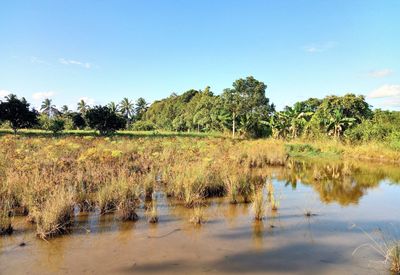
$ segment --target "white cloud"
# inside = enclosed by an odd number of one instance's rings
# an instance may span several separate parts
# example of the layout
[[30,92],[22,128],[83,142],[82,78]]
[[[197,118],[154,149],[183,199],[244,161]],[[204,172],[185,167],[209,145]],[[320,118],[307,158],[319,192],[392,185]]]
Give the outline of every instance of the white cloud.
[[30,57],[30,61],[31,63],[40,64],[49,65],[49,63],[37,57],[33,56]]
[[53,97],[56,94],[52,91],[47,91],[49,92],[38,92],[33,94],[32,97],[35,100],[42,100],[44,99]]
[[94,99],[89,97],[82,97],[78,99],[80,100],[78,101],[83,100],[84,100],[86,104],[91,105],[93,106],[96,103]]
[[84,68],[89,69],[92,67],[92,64],[87,62],[83,62],[75,60],[68,60],[64,58],[60,58],[59,61],[61,64],[68,65],[76,65]]
[[328,42],[324,43],[316,44],[311,44],[303,47],[303,48],[306,52],[310,53],[310,54],[323,52],[335,47],[337,43],[335,42]]
[[368,76],[374,78],[382,78],[390,75],[393,74],[393,70],[389,69],[384,69],[380,70],[373,70],[368,73]]
[[371,98],[377,98],[396,97],[400,97],[400,85],[384,85],[382,86],[368,94],[368,97]]
[[383,106],[392,107],[400,107],[400,97],[394,97],[389,100],[384,101],[381,105]]
[[0,99],[2,99],[10,94],[12,94],[12,92],[7,90],[0,90]]

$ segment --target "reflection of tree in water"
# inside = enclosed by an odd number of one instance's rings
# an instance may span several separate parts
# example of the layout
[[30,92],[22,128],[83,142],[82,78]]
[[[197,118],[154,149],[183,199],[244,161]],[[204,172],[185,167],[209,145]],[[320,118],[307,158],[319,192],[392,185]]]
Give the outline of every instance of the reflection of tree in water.
[[400,169],[394,166],[384,165],[347,162],[340,161],[332,162],[320,162],[300,161],[290,160],[287,167],[277,178],[286,181],[286,186],[292,186],[293,189],[296,189],[298,182],[310,186],[319,194],[321,201],[327,203],[336,202],[341,205],[358,204],[359,200],[366,192],[369,189],[377,187],[381,181],[386,179],[395,184],[400,182]]

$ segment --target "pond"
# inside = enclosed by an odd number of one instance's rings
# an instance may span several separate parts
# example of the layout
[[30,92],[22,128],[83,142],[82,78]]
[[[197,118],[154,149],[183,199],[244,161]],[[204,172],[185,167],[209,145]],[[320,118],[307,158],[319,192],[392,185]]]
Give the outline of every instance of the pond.
[[161,189],[157,194],[159,222],[154,224],[148,223],[143,209],[137,212],[140,218],[137,222],[120,222],[114,214],[100,215],[96,212],[82,213],[76,212],[73,229],[70,234],[45,241],[38,239],[35,234],[35,228],[22,217],[14,218],[16,231],[13,235],[0,238],[0,274],[44,274],[59,273],[72,274],[83,273],[106,274],[112,273],[161,274],[233,273],[262,274],[288,273],[293,274],[379,274],[388,272],[382,256],[371,245],[375,239],[381,245],[382,238],[399,240],[400,218],[400,202],[399,167],[367,163],[315,163],[296,161],[283,168],[268,168],[279,206],[277,211],[268,210],[264,221],[255,221],[252,203],[231,204],[226,198],[208,199],[205,211],[206,222],[199,226],[189,222],[193,209],[186,208],[179,202],[165,196]]

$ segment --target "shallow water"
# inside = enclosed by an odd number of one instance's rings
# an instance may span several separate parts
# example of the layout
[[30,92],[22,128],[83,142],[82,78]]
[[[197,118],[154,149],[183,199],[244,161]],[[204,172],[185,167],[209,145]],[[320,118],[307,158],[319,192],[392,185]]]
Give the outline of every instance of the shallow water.
[[[207,222],[199,227],[189,222],[192,211],[165,197],[161,191],[158,195],[158,208],[160,219],[158,224],[148,224],[143,210],[139,210],[140,221],[134,222],[121,222],[112,214],[100,216],[96,213],[82,213],[76,216],[72,233],[46,242],[36,238],[34,228],[27,223],[23,217],[15,218],[16,231],[13,235],[0,238],[0,274],[44,274],[63,273],[68,274],[89,273],[98,274],[121,273],[151,274],[155,273],[172,274],[222,273],[274,274],[278,273],[303,274],[381,274],[386,272],[382,257],[373,249],[368,247],[361,248],[353,256],[353,252],[358,246],[371,242],[364,231],[371,233],[374,238],[380,240],[380,234],[373,231],[380,227],[386,236],[399,238],[400,229],[400,187],[397,183],[399,168],[367,164],[360,167],[352,167],[351,177],[347,166],[342,164],[335,166],[323,164],[315,167],[296,162],[290,168],[273,169],[275,193],[281,204],[277,212],[267,212],[267,218],[262,222],[254,222],[252,205],[241,203],[233,205],[223,198],[209,199],[206,210]],[[304,215],[305,211],[311,211],[311,218]],[[27,245],[19,246],[23,242]]]

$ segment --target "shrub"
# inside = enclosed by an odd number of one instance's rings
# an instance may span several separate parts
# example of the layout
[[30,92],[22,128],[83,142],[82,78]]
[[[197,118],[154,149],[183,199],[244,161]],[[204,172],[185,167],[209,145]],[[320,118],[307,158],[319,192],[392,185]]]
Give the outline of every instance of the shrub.
[[53,132],[53,134],[56,134],[64,130],[65,128],[65,121],[63,118],[59,117],[50,117],[44,114],[42,114],[41,116],[40,114],[39,122],[41,126],[42,129],[47,130]]

